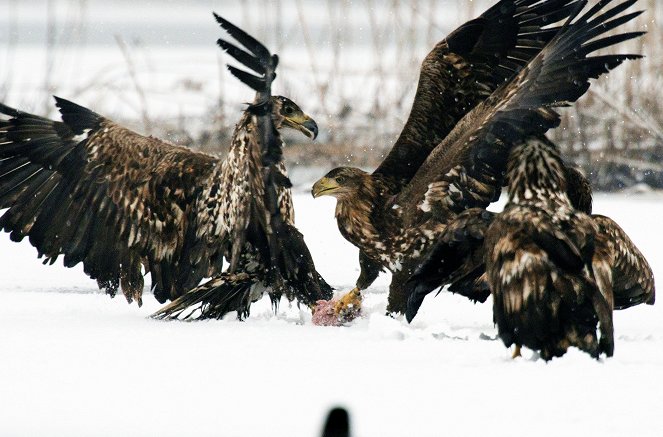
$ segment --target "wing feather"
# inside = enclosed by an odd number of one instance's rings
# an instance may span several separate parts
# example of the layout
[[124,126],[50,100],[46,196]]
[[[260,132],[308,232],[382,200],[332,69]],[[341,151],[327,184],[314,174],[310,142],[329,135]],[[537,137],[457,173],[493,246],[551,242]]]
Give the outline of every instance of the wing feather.
[[597,235],[601,237],[596,239],[596,251],[593,262],[594,265],[606,264],[610,269],[609,276],[612,280],[612,299],[615,309],[624,309],[642,303],[653,304],[655,300],[655,285],[652,269],[644,256],[622,228],[610,218],[600,215],[592,215],[593,219],[600,229]]
[[581,1],[575,0],[502,0],[479,17],[464,24],[435,46],[422,63],[417,90],[408,120],[392,149],[375,173],[394,179],[398,190],[407,184],[431,152],[452,130],[462,117],[483,101],[504,82],[523,68],[555,35],[560,28],[549,26],[569,17]]
[[[407,205],[406,223],[412,223],[420,213],[417,207],[425,198],[431,184],[441,181],[446,183],[437,186],[439,191],[434,197],[443,203],[436,208],[442,211],[442,217],[468,208],[479,207],[484,208],[499,195],[509,151],[516,144],[536,138],[542,142],[545,131],[559,125],[560,117],[552,108],[566,105],[582,96],[589,87],[589,79],[598,77],[628,59],[638,59],[639,55],[620,54],[590,57],[593,50],[606,47],[614,42],[636,37],[642,33],[632,33],[620,39],[605,39],[599,44],[585,44],[605,31],[605,20],[613,16],[614,9],[624,10],[622,3],[611,10],[588,20],[597,13],[593,10],[571,23],[567,23],[551,42],[512,79],[503,85],[459,122],[454,129],[430,155],[409,184],[399,195],[398,204]],[[465,191],[476,195],[450,195],[452,187],[461,194]],[[486,179],[494,179],[498,184],[484,184]]]
[[[0,124],[0,208],[8,208],[0,220],[0,227],[19,240],[27,236],[47,262],[54,262],[60,254],[65,256],[65,265],[72,266],[82,262],[86,272],[110,293],[115,293],[122,280],[131,288],[140,286],[141,290],[126,290],[128,299],[139,298],[143,283],[139,281],[141,264],[149,265],[173,259],[182,246],[183,235],[189,222],[185,217],[194,213],[193,205],[198,189],[206,183],[217,163],[216,158],[137,134],[85,108],[60,98],[55,98],[64,122],[56,122],[1,106],[0,110],[11,118]],[[174,280],[170,280],[171,286],[167,289],[158,281],[154,285],[159,299],[172,298],[182,291]]]

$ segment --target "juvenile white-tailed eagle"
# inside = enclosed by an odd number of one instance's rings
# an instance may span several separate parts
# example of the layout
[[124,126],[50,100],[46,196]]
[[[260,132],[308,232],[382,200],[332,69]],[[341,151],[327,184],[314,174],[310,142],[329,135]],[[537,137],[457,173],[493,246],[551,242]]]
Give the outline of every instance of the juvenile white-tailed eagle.
[[[521,344],[539,352],[544,360],[563,355],[571,345],[598,358],[601,353],[612,357],[614,346],[612,316],[613,306],[621,308],[643,302],[654,303],[654,284],[652,272],[645,259],[618,225],[605,216],[591,216],[574,208],[567,194],[567,172],[556,148],[548,142],[531,140],[512,149],[507,168],[508,202],[504,210],[496,216],[486,231],[485,250],[486,277],[493,296],[494,318],[500,337],[506,346],[516,345],[514,356],[519,355]],[[601,333],[597,337],[597,324]]]
[[[485,234],[497,214],[478,208],[465,210],[451,221],[406,284],[410,291],[406,315],[409,322],[415,317],[426,295],[448,284],[453,284],[451,290],[462,294],[466,290],[473,290],[468,297],[483,302],[491,294],[486,275],[484,259],[486,255]],[[590,216],[599,229],[599,235],[594,241],[595,259],[594,272],[601,291],[612,309],[624,309],[643,303],[654,304],[655,292],[653,272],[644,256],[620,226],[610,218],[592,213],[592,191],[588,181],[580,172],[560,162],[563,169],[566,194],[573,209]],[[548,148],[555,149],[555,145],[544,138],[531,140]],[[517,147],[528,147],[524,144]]]
[[[638,36],[638,32],[604,36],[609,32],[635,17],[638,13],[617,16],[632,5],[635,0],[626,1],[605,12],[599,13],[611,0],[602,0],[584,15],[572,22],[586,4],[585,0],[502,0],[477,19],[466,23],[437,45],[424,61],[414,104],[404,130],[384,162],[371,174],[355,168],[343,167],[332,170],[313,186],[313,196],[331,195],[337,197],[336,218],[342,235],[359,248],[362,271],[355,290],[340,303],[353,303],[351,296],[372,283],[383,267],[393,272],[387,311],[405,313],[408,293],[404,284],[450,223],[466,210],[485,207],[498,198],[503,184],[507,157],[512,146],[530,138],[542,138],[545,132],[559,124],[560,118],[553,108],[567,105],[582,96],[589,87],[589,79],[597,77],[636,55],[590,55],[596,51]],[[457,288],[470,297],[476,292],[463,282]],[[543,28],[562,19],[569,19],[563,27]],[[486,289],[475,291],[485,296]]]
[[[301,235],[296,231],[289,182],[284,168],[278,128],[294,128],[314,139],[318,125],[288,98],[271,95],[270,87],[277,61],[262,44],[217,15],[220,25],[249,51],[243,50],[221,39],[219,45],[259,76],[229,66],[231,72],[258,92],[256,99],[242,115],[234,131],[230,151],[225,160],[137,134],[85,108],[56,97],[63,121],[53,121],[1,105],[0,112],[11,117],[0,122],[0,209],[8,208],[0,219],[0,226],[15,242],[27,237],[46,263],[54,263],[61,254],[67,268],[83,262],[85,272],[112,296],[121,288],[128,301],[141,303],[144,272],[151,275],[153,293],[159,302],[177,299],[208,277],[223,277],[225,285],[214,288],[214,292],[197,303],[215,302],[217,306],[205,307],[197,317],[219,317],[234,309],[244,316],[262,285],[276,302],[282,294],[310,305],[332,292],[317,272]],[[224,272],[224,259],[228,260],[229,268]],[[173,314],[168,311],[159,314],[165,317]]]

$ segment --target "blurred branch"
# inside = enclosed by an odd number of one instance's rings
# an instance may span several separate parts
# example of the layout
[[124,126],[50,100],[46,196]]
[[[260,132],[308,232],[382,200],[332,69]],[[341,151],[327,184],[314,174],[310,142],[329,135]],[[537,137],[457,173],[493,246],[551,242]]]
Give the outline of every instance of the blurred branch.
[[141,105],[140,111],[145,131],[148,135],[152,133],[152,124],[148,112],[148,102],[144,91],[138,80],[135,67],[135,64],[126,44],[119,35],[115,35],[115,39],[124,57],[127,67],[128,72],[140,101]]

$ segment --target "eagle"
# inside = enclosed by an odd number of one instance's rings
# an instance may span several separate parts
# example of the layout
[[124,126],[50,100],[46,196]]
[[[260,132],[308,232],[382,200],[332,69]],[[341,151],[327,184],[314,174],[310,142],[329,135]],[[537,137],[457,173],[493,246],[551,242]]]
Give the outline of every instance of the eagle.
[[[463,25],[435,47],[424,60],[411,113],[399,138],[381,165],[372,173],[349,167],[336,168],[315,183],[312,190],[313,196],[331,195],[337,198],[335,215],[341,234],[360,249],[361,272],[355,288],[338,302],[337,311],[341,314],[347,307],[360,305],[360,291],[372,283],[384,267],[392,272],[387,311],[391,313],[405,313],[409,290],[405,284],[428,252],[454,219],[463,219],[462,212],[474,208],[484,209],[500,196],[509,151],[514,145],[530,138],[542,139],[547,130],[559,126],[560,118],[554,108],[568,105],[582,96],[589,87],[589,80],[608,72],[626,60],[641,57],[627,54],[588,56],[596,51],[639,36],[639,31],[606,37],[607,33],[637,16],[638,12],[618,16],[636,1],[625,1],[607,11],[601,12],[612,0],[602,0],[578,18],[587,1],[561,1],[501,0],[478,18]],[[475,280],[456,284],[465,295],[485,295],[487,290],[472,290]],[[545,27],[565,19],[562,26]]]
[[[463,295],[468,289],[472,291],[466,297],[483,303],[491,293],[486,274],[484,259],[486,255],[485,237],[497,214],[480,208],[473,208],[465,211],[451,221],[406,284],[409,294],[406,317],[409,322],[413,320],[427,294],[448,284],[453,284],[449,290]],[[655,292],[653,272],[645,257],[621,227],[609,217],[592,213],[592,190],[588,180],[576,169],[561,161],[560,166],[563,170],[564,183],[567,198],[574,210],[589,216],[598,228],[599,235],[594,242],[595,257],[593,267],[601,286],[601,290],[611,308],[620,310],[644,303],[654,304]],[[555,150],[556,146],[545,138],[530,140],[551,150]],[[524,144],[518,147],[528,147]]]
[[[450,285],[449,291],[462,295],[475,302],[485,302],[490,295],[490,290],[485,276],[484,253],[484,243],[485,233],[497,213],[480,208],[471,208],[462,212],[448,222],[446,227],[429,250],[423,257],[412,275],[404,285],[408,295],[406,318],[409,323],[413,320],[427,295],[436,289],[441,289],[446,285]],[[576,169],[563,163],[566,181],[566,193],[573,207],[578,210],[591,214],[592,206],[592,189],[586,177]],[[545,137],[528,139],[545,142],[551,147],[557,147]]]
[[655,296],[653,273],[645,259],[621,228],[608,217],[588,214],[575,208],[567,193],[567,172],[557,149],[550,142],[531,140],[513,148],[507,165],[508,203],[487,228],[485,236],[485,261],[486,277],[493,296],[494,319],[500,337],[506,346],[516,345],[514,357],[520,355],[520,347],[524,346],[539,352],[544,361],[564,355],[569,347],[574,346],[597,358],[602,354],[612,357],[614,349],[612,308],[623,308],[644,302],[653,304]]
[[86,108],[56,96],[55,100],[63,121],[54,121],[1,105],[0,112],[10,117],[0,122],[0,209],[6,209],[0,220],[0,227],[16,242],[27,237],[45,263],[54,263],[62,254],[66,268],[82,263],[86,274],[113,297],[120,288],[128,301],[142,303],[143,275],[149,273],[154,297],[161,303],[171,300],[178,303],[157,314],[167,318],[193,303],[188,292],[198,290],[202,279],[211,278],[206,284],[208,291],[197,303],[202,307],[196,318],[220,317],[235,310],[241,318],[249,314],[249,305],[267,289],[275,305],[283,294],[307,305],[331,295],[331,289],[317,272],[302,236],[295,227],[290,184],[283,161],[279,129],[293,128],[314,139],[318,130],[316,123],[288,98],[270,95],[278,58],[248,34],[215,13],[217,22],[246,49],[220,38],[217,44],[255,74],[229,65],[230,72],[256,91],[256,99],[242,114],[234,130],[230,150],[225,159],[174,145],[153,137],[144,137]]

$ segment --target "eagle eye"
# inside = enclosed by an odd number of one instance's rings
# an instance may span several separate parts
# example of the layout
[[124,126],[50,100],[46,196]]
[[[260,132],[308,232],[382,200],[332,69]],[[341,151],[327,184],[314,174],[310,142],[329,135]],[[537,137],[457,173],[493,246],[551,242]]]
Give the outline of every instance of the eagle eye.
[[341,176],[337,177],[336,176],[335,181],[339,184],[341,184],[345,182],[345,178]]
[[289,115],[293,113],[294,111],[294,109],[290,106],[286,106],[285,109],[285,113]]

